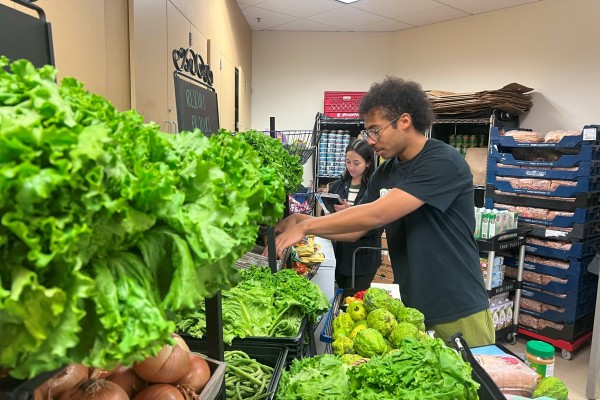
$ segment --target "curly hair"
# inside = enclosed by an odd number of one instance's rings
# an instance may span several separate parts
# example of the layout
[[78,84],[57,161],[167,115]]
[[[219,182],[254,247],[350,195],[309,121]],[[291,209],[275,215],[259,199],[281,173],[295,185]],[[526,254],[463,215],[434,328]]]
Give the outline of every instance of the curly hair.
[[[375,169],[374,153],[372,149],[369,145],[366,140],[362,140],[354,139],[347,145],[345,153],[347,153],[350,151],[354,151],[362,157],[368,165],[362,176],[361,180],[361,184],[367,184],[369,180]],[[342,179],[346,180],[352,178],[347,168],[346,169]]]
[[[431,105],[426,94],[418,83],[391,76],[387,76],[382,82],[378,82],[371,85],[370,89],[361,100],[359,108],[359,113],[362,117],[374,111],[379,110],[383,113],[384,117],[390,121],[404,113],[411,115],[413,125],[417,131],[424,133],[430,126],[435,117],[431,109]],[[396,121],[392,126],[396,129]]]

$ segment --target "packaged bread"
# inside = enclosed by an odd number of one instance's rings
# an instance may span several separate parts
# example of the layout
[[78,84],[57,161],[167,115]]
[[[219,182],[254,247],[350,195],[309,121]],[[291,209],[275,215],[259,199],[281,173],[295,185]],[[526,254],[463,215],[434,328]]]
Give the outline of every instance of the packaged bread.
[[518,323],[537,330],[542,330],[546,328],[549,328],[560,331],[564,329],[564,324],[562,324],[525,314],[519,314]]
[[517,184],[519,189],[546,191],[550,190],[551,184],[551,180],[541,179],[535,179],[523,178],[518,180]]
[[568,262],[559,260],[552,259],[526,254],[524,258],[525,261],[531,262],[557,268],[564,269],[568,269],[570,265]]
[[573,130],[554,130],[549,132],[544,135],[544,142],[550,143],[554,143],[558,142],[563,138],[566,136],[579,136],[583,133],[581,131]]
[[546,220],[548,215],[549,210],[547,209],[530,207],[517,206],[514,211],[520,214],[518,215],[523,218],[528,218],[542,220]]
[[552,180],[551,182],[550,180],[550,185],[549,190],[552,191],[556,191],[559,187],[566,186],[572,187],[577,185],[577,181],[557,180]]
[[525,241],[529,244],[537,245],[550,248],[566,251],[570,250],[572,246],[572,243],[546,240],[538,239],[539,238],[528,237]]
[[513,137],[516,142],[535,143],[544,142],[544,136],[540,133],[532,131],[516,130],[512,130],[504,133],[504,136],[508,136]]
[[485,370],[504,395],[517,395],[529,397],[537,386],[538,382],[538,374],[526,365],[518,358],[508,354],[500,355],[494,355],[474,354],[474,357],[477,361]]

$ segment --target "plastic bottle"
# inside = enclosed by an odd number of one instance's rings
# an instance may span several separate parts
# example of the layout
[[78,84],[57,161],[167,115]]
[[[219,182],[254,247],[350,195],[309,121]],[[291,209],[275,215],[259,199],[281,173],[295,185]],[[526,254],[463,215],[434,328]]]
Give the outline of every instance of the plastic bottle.
[[506,313],[506,326],[509,326],[513,324],[513,308],[514,302],[512,301],[507,301]]
[[540,378],[540,379],[546,377],[553,376],[555,359],[555,349],[552,345],[542,341],[534,340],[530,340],[526,346],[526,354],[525,364],[529,366],[537,372]]

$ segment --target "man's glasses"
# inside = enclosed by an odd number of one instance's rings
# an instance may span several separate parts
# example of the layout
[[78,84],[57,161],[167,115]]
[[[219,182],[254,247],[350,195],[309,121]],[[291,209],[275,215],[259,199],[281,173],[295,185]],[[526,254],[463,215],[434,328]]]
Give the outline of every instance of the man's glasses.
[[398,116],[388,123],[382,127],[375,129],[371,129],[363,130],[360,132],[364,139],[366,140],[370,138],[371,139],[375,141],[379,141],[380,133],[384,130],[389,126],[400,118],[400,116]]

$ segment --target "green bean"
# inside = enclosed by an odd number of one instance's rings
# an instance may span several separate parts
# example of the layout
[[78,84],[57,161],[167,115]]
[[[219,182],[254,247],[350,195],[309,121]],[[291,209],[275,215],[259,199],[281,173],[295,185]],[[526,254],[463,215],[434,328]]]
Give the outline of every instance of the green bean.
[[262,364],[253,359],[245,353],[239,350],[235,350],[225,352],[226,372],[225,380],[226,386],[226,395],[228,400],[261,400],[270,396],[273,392],[266,392],[273,375],[274,368]]

